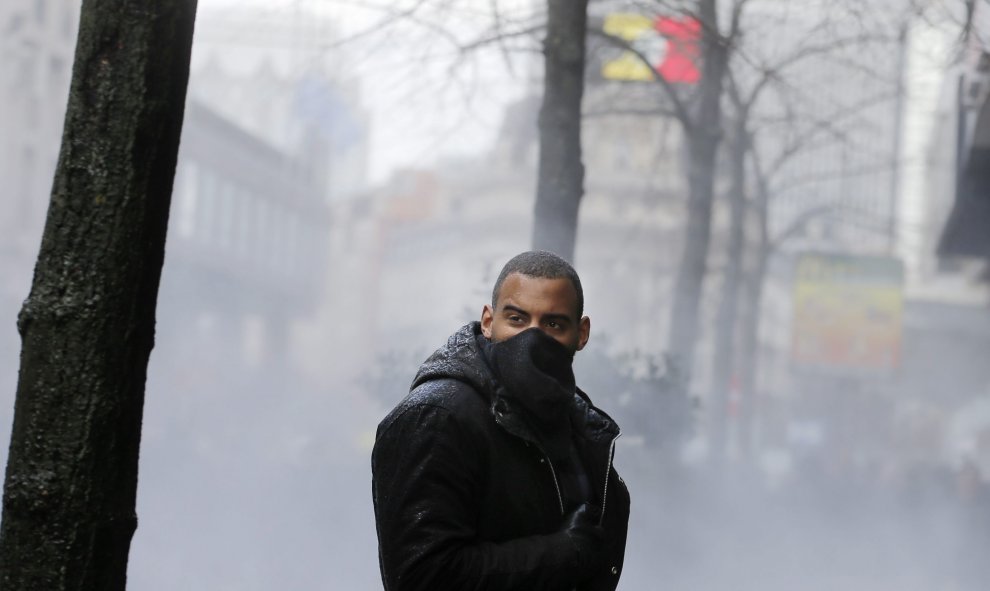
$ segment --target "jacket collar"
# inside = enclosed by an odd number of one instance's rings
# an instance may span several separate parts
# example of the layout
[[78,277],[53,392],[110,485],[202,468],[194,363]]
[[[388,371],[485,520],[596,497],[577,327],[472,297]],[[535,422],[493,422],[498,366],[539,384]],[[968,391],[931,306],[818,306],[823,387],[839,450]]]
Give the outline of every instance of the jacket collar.
[[[621,433],[617,423],[603,411],[593,406],[585,393],[578,389],[571,410],[571,422],[574,433],[593,442],[610,443]],[[493,394],[490,410],[497,424],[511,434],[533,443],[539,442],[529,422],[524,417],[524,411],[512,399],[505,396],[503,388],[499,384]]]
[[[523,415],[523,410],[509,398],[504,395],[504,390],[495,378],[485,359],[477,340],[481,337],[480,322],[471,322],[450,336],[446,344],[433,353],[422,365],[412,384],[413,388],[425,382],[437,379],[455,379],[471,385],[475,391],[489,400],[490,411],[498,425],[510,433],[527,441],[536,442],[536,437]],[[619,427],[611,417],[593,405],[587,395],[578,388],[571,409],[571,420],[574,431],[580,436],[592,441],[612,441],[619,433]]]

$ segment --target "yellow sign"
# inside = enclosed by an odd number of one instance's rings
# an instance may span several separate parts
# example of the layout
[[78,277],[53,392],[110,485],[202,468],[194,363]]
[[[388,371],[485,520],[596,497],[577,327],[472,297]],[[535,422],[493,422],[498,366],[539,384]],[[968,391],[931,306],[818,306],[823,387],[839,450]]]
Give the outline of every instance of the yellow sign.
[[[650,59],[651,64],[659,63],[657,52],[661,52],[666,41],[656,33],[653,20],[647,17],[635,14],[618,13],[607,15],[604,24],[604,33],[625,40]],[[604,78],[612,80],[649,81],[654,78],[655,72],[652,66],[647,64],[638,56],[630,51],[624,51],[615,59],[606,61],[602,67],[602,74]]]
[[899,260],[882,257],[858,257],[845,255],[805,254],[798,260],[793,296],[794,308],[791,355],[795,365],[803,367],[860,370],[889,370],[898,367],[900,359],[901,324],[903,309],[903,268]]
[[637,14],[618,13],[607,15],[603,27],[606,34],[623,41],[629,49],[617,49],[613,58],[603,60],[602,77],[608,80],[633,81],[651,81],[657,76],[670,83],[685,84],[696,84],[700,78],[698,66],[700,58],[699,42],[701,30],[699,22],[693,17],[669,17],[659,16],[651,18]]

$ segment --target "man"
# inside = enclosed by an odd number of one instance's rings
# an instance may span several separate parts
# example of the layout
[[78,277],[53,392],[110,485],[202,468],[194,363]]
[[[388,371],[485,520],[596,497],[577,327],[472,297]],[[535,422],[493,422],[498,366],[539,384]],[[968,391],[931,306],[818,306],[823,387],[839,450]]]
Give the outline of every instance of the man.
[[629,493],[611,463],[619,427],[575,386],[571,364],[574,354],[588,343],[591,322],[583,313],[583,294],[579,277],[568,263],[552,253],[537,251],[519,254],[506,264],[495,284],[491,305],[484,306],[480,320],[460,329],[420,367],[408,396],[380,423],[372,457],[373,491],[382,575],[386,591],[491,590],[615,590],[622,567],[629,512]]

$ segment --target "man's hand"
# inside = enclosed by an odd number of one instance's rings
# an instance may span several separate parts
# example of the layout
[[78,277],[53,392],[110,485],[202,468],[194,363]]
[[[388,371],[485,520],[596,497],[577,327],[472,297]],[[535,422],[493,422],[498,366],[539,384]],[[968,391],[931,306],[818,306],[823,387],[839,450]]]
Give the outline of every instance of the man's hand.
[[599,524],[601,509],[595,505],[585,503],[566,516],[561,531],[567,534],[577,549],[578,559],[578,567],[582,578],[589,576],[601,567],[605,558],[603,550],[604,530]]

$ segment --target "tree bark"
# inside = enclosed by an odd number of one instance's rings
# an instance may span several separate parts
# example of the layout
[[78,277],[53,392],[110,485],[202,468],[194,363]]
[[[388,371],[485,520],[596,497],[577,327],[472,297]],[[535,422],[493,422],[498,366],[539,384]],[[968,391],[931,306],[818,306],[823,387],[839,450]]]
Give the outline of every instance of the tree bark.
[[147,364],[153,344],[156,301],[163,258],[169,206],[183,116],[196,4],[196,0],[85,0],[83,5],[61,150],[31,291],[18,319],[22,350],[0,530],[0,584],[4,590],[124,590],[130,541],[136,526],[135,504],[140,433]]
[[729,142],[730,182],[729,198],[730,212],[730,222],[726,266],[716,319],[712,381],[712,446],[713,458],[717,461],[723,459],[727,450],[729,416],[731,411],[730,392],[734,370],[737,316],[742,270],[745,235],[745,196],[746,178],[745,159],[748,149],[745,113],[740,113]]
[[717,148],[720,142],[721,99],[724,75],[727,65],[728,51],[718,29],[716,0],[699,0],[699,20],[701,25],[702,73],[696,100],[697,110],[692,122],[686,129],[689,152],[689,175],[688,216],[684,248],[675,282],[668,340],[668,348],[674,362],[680,364],[689,375],[692,371],[698,332],[698,320],[703,283],[706,273],[709,248]]
[[587,0],[548,0],[547,34],[544,43],[545,71],[543,100],[539,116],[539,153],[537,186],[532,237],[533,248],[551,251],[573,262],[576,238],[579,207],[583,195],[584,169],[581,152],[581,103],[584,89],[585,45],[587,26]]
[[759,328],[761,320],[761,302],[768,264],[772,251],[769,235],[769,188],[761,170],[757,165],[755,172],[757,187],[755,198],[758,233],[752,268],[745,278],[740,342],[739,367],[740,406],[739,443],[741,455],[748,458],[753,446],[753,430],[756,419],[758,403],[757,383],[760,359]]
[[745,458],[750,457],[753,446],[753,434],[759,402],[757,388],[760,358],[758,332],[761,319],[761,301],[769,253],[767,249],[760,248],[757,253],[753,271],[744,281],[744,290],[742,319],[740,339],[739,372],[739,434],[738,438],[740,455]]

